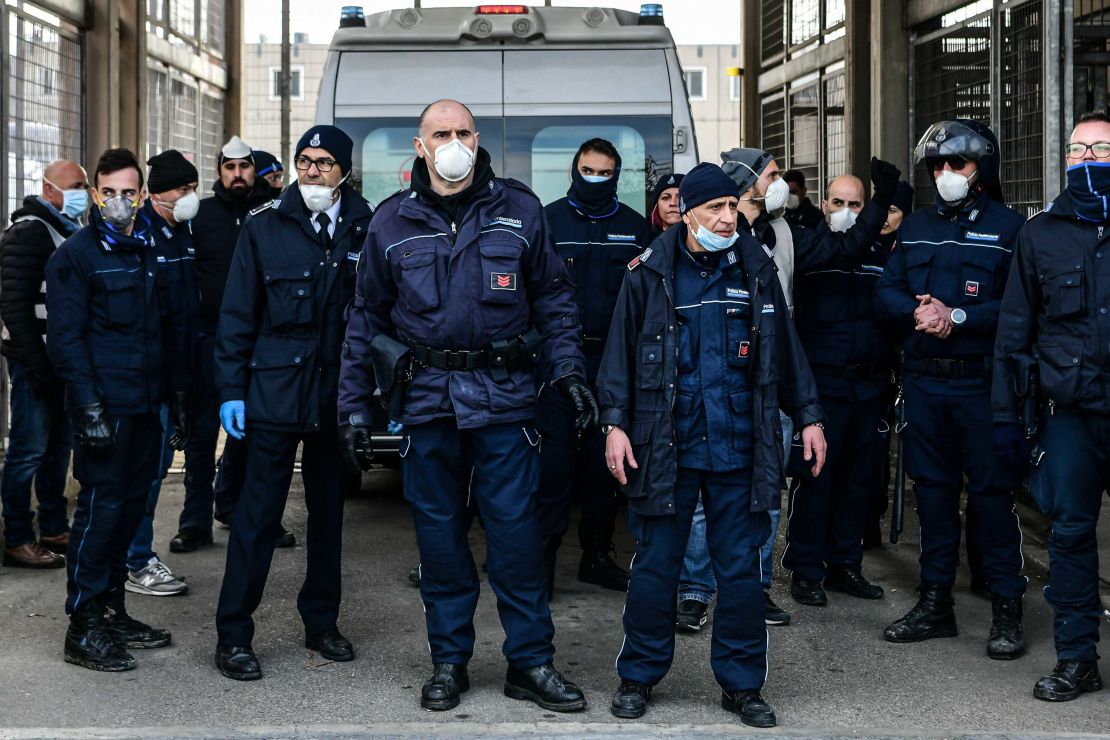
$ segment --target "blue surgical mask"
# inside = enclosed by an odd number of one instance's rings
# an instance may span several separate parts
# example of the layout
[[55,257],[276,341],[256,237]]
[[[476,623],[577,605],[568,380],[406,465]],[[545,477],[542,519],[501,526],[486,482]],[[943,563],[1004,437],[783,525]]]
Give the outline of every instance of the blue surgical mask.
[[48,180],[45,181],[57,190],[63,194],[63,205],[61,212],[68,217],[72,219],[79,219],[85,215],[89,207],[90,201],[90,197],[87,188],[80,188],[69,190],[64,190]]
[[611,179],[610,177],[594,175],[582,175],[583,180],[588,183],[594,184],[606,182]]
[[[725,237],[707,229],[703,226],[699,224],[695,235],[695,239],[702,247],[711,252],[718,252],[729,248],[735,244],[739,237],[738,232],[734,232],[731,236]],[[697,220],[691,215],[696,224]]]

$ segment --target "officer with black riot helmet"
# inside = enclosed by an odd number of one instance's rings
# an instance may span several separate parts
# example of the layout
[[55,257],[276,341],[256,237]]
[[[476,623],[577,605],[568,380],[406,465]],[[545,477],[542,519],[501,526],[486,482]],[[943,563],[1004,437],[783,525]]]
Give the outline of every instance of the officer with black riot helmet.
[[400,453],[405,496],[411,505],[421,558],[420,587],[434,672],[421,689],[421,706],[434,712],[453,709],[470,684],[467,666],[475,649],[474,615],[479,595],[479,579],[467,538],[475,500],[486,531],[489,580],[507,636],[502,650],[509,664],[503,690],[511,698],[531,701],[550,711],[580,711],[587,706],[583,692],[554,669],[553,627],[543,572],[543,544],[533,499],[539,482],[539,436],[534,426],[536,389],[546,380],[572,405],[577,431],[587,433],[597,422],[597,405],[586,383],[578,316],[566,270],[554,249],[542,207],[534,193],[518,181],[495,177],[470,111],[458,101],[439,100],[425,108],[417,125],[411,187],[383,201],[366,238],[343,353],[339,405],[343,450],[348,467],[368,469],[374,456],[369,424],[375,389],[391,400],[390,417],[404,424]]
[[1051,522],[1049,542],[1049,584],[1043,593],[1055,612],[1054,631],[1057,665],[1035,684],[1034,697],[1049,701],[1067,701],[1102,687],[1096,648],[1103,609],[1100,603],[1096,528],[1104,491],[1110,486],[1107,463],[1110,450],[1110,361],[1106,349],[1110,335],[1110,172],[1110,115],[1099,111],[1079,117],[1066,148],[1067,187],[1020,231],[1000,311],[993,392],[993,417],[998,435],[1010,440],[1014,458],[1027,458],[1038,464],[1030,490]]
[[927,168],[937,192],[935,205],[906,216],[876,294],[877,309],[900,335],[903,352],[906,471],[914,483],[921,534],[920,599],[908,613],[885,629],[885,640],[902,643],[957,635],[952,589],[959,559],[960,498],[967,475],[968,509],[975,514],[984,569],[993,604],[993,618],[987,645],[988,657],[1007,660],[1023,653],[1022,600],[1026,587],[1013,489],[1020,481],[1024,460],[1014,452],[1005,428],[992,430],[990,400],[994,342],[1004,284],[1023,217],[1004,205],[1000,179],[999,141],[986,125],[959,118],[931,125],[916,145],[915,160]]
[[332,661],[352,661],[356,651],[337,626],[341,594],[341,549],[343,514],[343,467],[339,449],[336,403],[345,312],[354,294],[355,267],[374,210],[347,181],[351,174],[353,141],[336,126],[317,125],[303,134],[294,151],[298,185],[287,189],[280,198],[253,210],[241,232],[228,279],[229,288],[222,302],[215,353],[215,375],[219,393],[221,425],[230,437],[247,441],[246,472],[227,549],[227,562],[216,616],[218,640],[215,663],[225,677],[240,680],[259,679],[263,673],[252,647],[254,628],[253,613],[261,603],[299,446],[308,516],[306,578],[296,601],[305,629],[305,647]]

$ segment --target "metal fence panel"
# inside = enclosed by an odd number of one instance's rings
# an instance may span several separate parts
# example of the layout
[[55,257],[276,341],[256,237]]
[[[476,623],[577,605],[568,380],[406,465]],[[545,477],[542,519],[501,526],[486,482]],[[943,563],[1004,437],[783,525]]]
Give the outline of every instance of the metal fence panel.
[[161,69],[150,67],[148,71],[147,102],[147,159],[169,148],[168,114],[167,105],[168,94],[167,87],[169,82],[167,73]]
[[171,115],[169,126],[170,134],[170,147],[179,150],[188,160],[196,163],[198,151],[198,92],[196,87],[175,76],[170,79],[170,95],[169,108]]
[[761,100],[761,109],[762,149],[769,151],[778,161],[785,161],[786,147],[785,97],[781,92],[771,96],[764,96]]
[[844,73],[837,73],[826,78],[823,83],[824,99],[824,164],[822,189],[832,178],[847,173],[847,134],[845,124],[846,79]]
[[207,90],[201,97],[201,106],[202,124],[199,156],[196,163],[200,176],[200,191],[205,194],[210,191],[216,176],[216,159],[223,142],[224,120],[224,101],[221,95]]
[[790,93],[789,120],[789,150],[788,164],[791,169],[801,170],[810,182],[820,183],[821,120],[820,115],[820,85],[816,83]]
[[786,10],[784,0],[765,0],[761,5],[761,20],[762,60],[768,60],[784,53],[785,47],[785,22]]
[[1013,8],[1004,8],[999,13],[1001,47],[999,65],[1000,79],[999,118],[999,136],[1002,153],[1002,183],[1009,206],[1027,215],[1033,215],[1044,207],[1044,138],[1043,41],[1041,28],[1044,9],[1042,0],[1034,0]]

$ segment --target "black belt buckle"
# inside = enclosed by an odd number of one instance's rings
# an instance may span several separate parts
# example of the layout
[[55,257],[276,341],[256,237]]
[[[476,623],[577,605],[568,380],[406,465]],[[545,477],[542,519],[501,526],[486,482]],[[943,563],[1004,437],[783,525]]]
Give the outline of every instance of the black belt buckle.
[[444,363],[447,370],[467,370],[467,352],[463,351],[442,350],[444,357]]
[[949,359],[935,359],[933,362],[938,376],[952,378],[957,376],[958,365],[956,360]]

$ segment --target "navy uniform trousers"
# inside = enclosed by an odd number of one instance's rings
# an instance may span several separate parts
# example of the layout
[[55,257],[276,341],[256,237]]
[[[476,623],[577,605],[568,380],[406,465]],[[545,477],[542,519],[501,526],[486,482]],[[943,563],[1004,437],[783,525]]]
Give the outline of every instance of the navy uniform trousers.
[[838,566],[858,571],[862,565],[862,541],[879,449],[879,427],[885,401],[880,397],[862,400],[851,400],[820,395],[820,404],[826,415],[825,432],[828,443],[827,464],[818,477],[813,477],[809,465],[802,465],[792,481],[787,546],[782,559],[783,566],[792,571],[795,578],[822,582],[826,574],[826,567]]
[[247,444],[246,478],[235,511],[234,523],[230,531],[224,577],[217,612],[218,641],[225,645],[251,645],[254,633],[253,613],[260,603],[269,571],[293,472],[298,444],[304,441],[301,462],[306,506],[308,511],[306,576],[296,602],[308,637],[336,627],[341,597],[341,568],[344,469],[335,430],[312,432],[280,431],[252,426],[245,440]]
[[578,530],[579,540],[584,550],[607,551],[612,540],[618,507],[616,483],[605,463],[605,435],[596,427],[580,437],[575,426],[576,413],[572,404],[553,387],[547,386],[538,399],[536,424],[543,438],[543,449],[540,458],[540,480],[537,499],[541,531],[545,538],[561,538],[570,529],[571,505],[577,490],[582,512]]
[[460,431],[453,416],[419,424],[406,424],[401,447],[404,494],[412,509],[421,563],[421,590],[432,662],[466,665],[473,654],[475,639],[473,620],[479,597],[479,578],[467,539],[472,517],[470,502],[475,501],[486,534],[488,579],[497,599],[498,613],[506,635],[502,650],[510,665],[524,670],[552,660],[554,629],[548,605],[543,567],[543,545],[534,504],[539,475],[539,436],[530,421],[498,424]]
[[110,417],[115,433],[115,450],[107,454],[90,454],[74,440],[74,475],[80,485],[67,554],[67,590],[66,613],[72,614],[83,606],[103,601],[109,593],[121,590],[127,578],[126,554],[145,513],[152,482],[159,478],[159,464],[162,452],[163,430],[158,413]]
[[1110,416],[1075,412],[1057,408],[1053,414],[1045,410],[1041,441],[1045,456],[1035,472],[1039,485],[1031,486],[1041,508],[1051,521],[1049,544],[1049,584],[1045,589],[1046,600],[1054,607],[1054,636],[1058,660],[1096,661],[1099,626],[1103,613],[1099,597],[1098,556],[1096,529],[1104,491],[1110,489]]
[[991,594],[1008,599],[1022,598],[1028,583],[1022,574],[1021,534],[1012,491],[1021,472],[1005,470],[994,450],[989,392],[943,392],[943,381],[907,374],[904,380],[906,427],[905,453],[907,475],[913,480],[921,531],[920,571],[922,583],[952,587],[959,562],[960,527],[960,500],[966,474],[968,494],[967,504],[982,560],[982,571]]
[[625,639],[616,662],[620,678],[654,686],[667,674],[673,659],[675,642],[676,594],[694,510],[701,494],[706,518],[708,546],[718,586],[710,660],[717,682],[727,691],[762,688],[767,674],[767,630],[764,619],[764,600],[761,578],[760,547],[770,535],[770,513],[751,511],[751,468],[718,473],[679,467],[674,494],[674,515],[645,516],[629,510],[628,525],[637,543],[623,619]]

